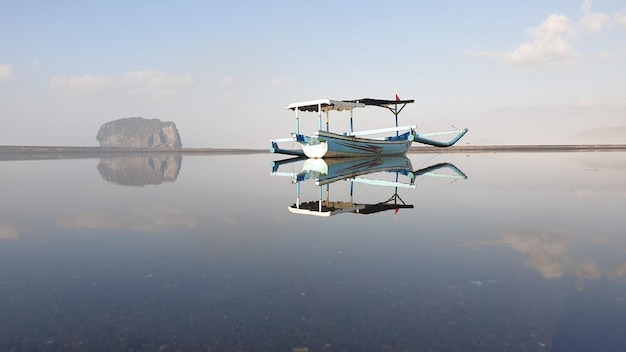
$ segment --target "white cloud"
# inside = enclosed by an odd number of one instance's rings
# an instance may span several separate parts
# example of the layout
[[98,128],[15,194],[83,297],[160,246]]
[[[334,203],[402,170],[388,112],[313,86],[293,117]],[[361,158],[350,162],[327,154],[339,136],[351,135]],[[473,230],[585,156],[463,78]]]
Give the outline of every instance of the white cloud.
[[[539,26],[530,28],[526,31],[533,39],[519,45],[512,51],[492,51],[480,49],[475,49],[463,52],[468,56],[500,60],[507,65],[520,66],[545,66],[579,62],[583,56],[575,50],[572,44],[579,33],[597,34],[612,24],[611,16],[602,12],[592,12],[591,8],[592,4],[590,0],[585,0],[581,6],[582,16],[578,22],[574,22],[565,15],[553,14],[547,17]],[[626,13],[622,11],[613,16],[613,22],[626,28]],[[602,58],[608,57],[605,51]]]
[[580,56],[571,48],[570,41],[574,35],[574,31],[571,25],[571,21],[565,15],[551,15],[538,27],[531,28],[527,31],[534,39],[530,42],[524,43],[520,45],[514,50],[510,52],[506,52],[503,57],[505,63],[513,65],[540,65],[566,63],[574,61]]
[[217,82],[220,91],[219,92],[218,98],[220,102],[229,105],[234,104],[236,100],[235,97],[234,90],[235,86],[236,88],[237,82],[234,77],[229,75],[224,77]]
[[614,108],[621,109],[626,108],[626,99],[616,100],[607,100],[601,101],[603,100],[587,99],[581,99],[577,102],[576,106],[582,108]]
[[228,215],[224,215],[222,218],[223,222],[229,225],[237,225],[239,221],[238,221],[237,217]]
[[268,88],[278,88],[290,85],[294,83],[295,82],[291,79],[286,77],[281,77],[273,80],[266,84],[267,89]]
[[624,262],[619,264],[612,270],[611,275],[611,276],[616,277],[622,277],[626,276],[626,262]]
[[463,51],[463,54],[467,55],[467,56],[479,58],[496,59],[501,59],[503,58],[505,53],[501,52],[491,51],[486,50],[480,46],[476,46],[472,49]]
[[56,89],[66,89],[83,94],[89,94],[111,90],[115,88],[115,79],[100,75],[86,75],[84,76],[77,76],[71,77],[61,76],[53,77],[51,81],[52,87]]
[[[524,266],[535,270],[546,279],[562,278],[569,273],[574,274],[577,278],[576,288],[581,292],[584,288],[584,280],[597,280],[606,276],[614,279],[626,276],[626,262],[619,262],[610,269],[599,266],[594,259],[582,256],[578,249],[585,248],[586,241],[581,243],[581,238],[570,230],[551,228],[522,228],[505,230],[499,238],[494,240],[474,240],[468,243],[473,246],[480,247],[504,244],[527,256]],[[595,236],[596,243],[605,243],[601,236]],[[584,237],[589,240],[593,237]]]
[[599,104],[597,101],[589,99],[583,99],[578,102],[578,106],[584,108],[592,108],[598,106]]
[[63,215],[57,221],[57,225],[62,228],[112,229],[127,229],[140,232],[155,233],[178,228],[195,228],[198,222],[197,216],[166,204],[155,204],[157,203],[131,207],[130,209],[122,209],[113,212],[91,211],[86,211]]
[[235,86],[235,82],[236,84],[234,77],[230,76],[226,76],[219,80],[218,85],[219,87],[224,88],[231,87]]
[[610,23],[611,19],[609,15],[605,13],[599,12],[591,13],[591,0],[585,0],[581,6],[581,10],[583,11],[583,16],[580,21],[580,25],[583,30],[588,33],[598,33],[604,29]]
[[157,71],[145,70],[141,71],[130,72],[118,77],[114,76],[96,75],[72,76],[58,76],[51,79],[51,87],[58,90],[66,90],[82,94],[91,94],[123,91],[128,97],[138,98],[148,100],[158,100],[167,98],[178,95],[180,91],[191,87],[195,82],[193,76],[189,73],[179,76]]
[[17,227],[11,224],[0,222],[0,240],[15,240],[19,239],[19,231],[18,231]]
[[565,15],[550,15],[543,23],[536,27],[532,27],[527,30],[534,40],[519,45],[512,51],[504,52],[475,49],[463,52],[467,55],[474,57],[500,60],[507,65],[518,66],[538,66],[551,65],[575,62],[581,56],[571,48],[570,40],[575,36],[575,31],[571,24],[571,21]]
[[176,76],[161,72],[145,70],[146,71],[140,71],[127,73],[122,79],[123,85],[127,87],[130,96],[136,96],[145,98],[148,100],[160,100],[178,95],[180,90],[193,86],[194,82],[194,78],[190,73],[180,76]]
[[603,51],[599,52],[594,56],[598,59],[603,60],[607,60],[612,59],[616,56],[611,52],[607,51]]
[[8,64],[1,64],[0,67],[0,83],[7,81],[11,78],[13,73],[13,69],[12,65]]
[[576,197],[586,199],[595,198],[598,196],[598,192],[596,190],[588,189],[579,189],[575,191],[574,192],[574,193]]
[[624,29],[626,29],[626,11],[621,11],[616,14],[615,13],[614,20],[615,24],[623,28]]
[[529,255],[525,265],[538,271],[545,279],[559,278],[565,273],[566,265],[563,256],[571,242],[571,234],[558,229],[519,229],[521,230],[509,231],[502,236],[501,242],[509,245],[518,251]]

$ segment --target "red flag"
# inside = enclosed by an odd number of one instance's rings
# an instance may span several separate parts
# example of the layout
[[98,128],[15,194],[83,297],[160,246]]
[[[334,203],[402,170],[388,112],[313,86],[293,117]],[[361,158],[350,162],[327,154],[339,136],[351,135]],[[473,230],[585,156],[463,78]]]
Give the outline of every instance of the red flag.
[[396,93],[395,98],[395,100],[398,101],[400,101],[400,99],[398,95]]
[[395,210],[395,214],[397,214],[399,210],[399,208],[396,208]]

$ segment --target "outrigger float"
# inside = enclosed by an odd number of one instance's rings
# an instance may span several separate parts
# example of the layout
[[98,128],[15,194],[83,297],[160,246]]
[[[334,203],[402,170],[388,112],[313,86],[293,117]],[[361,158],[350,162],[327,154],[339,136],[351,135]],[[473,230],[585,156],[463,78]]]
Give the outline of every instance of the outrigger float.
[[[416,132],[416,125],[398,126],[398,116],[407,104],[414,103],[414,100],[388,100],[364,98],[355,100],[339,100],[323,99],[294,103],[287,106],[289,110],[295,111],[296,119],[296,131],[290,137],[271,140],[270,152],[275,153],[313,158],[356,157],[369,156],[400,155],[405,154],[409,149],[413,141],[436,147],[448,147],[453,145],[467,133],[468,129],[459,129],[452,131],[420,134]],[[360,131],[354,131],[353,124],[353,110],[357,108],[364,108],[370,106],[379,107],[387,109],[395,115],[395,127]],[[349,111],[350,131],[343,133],[330,132],[329,123],[329,111]],[[318,118],[318,130],[312,135],[305,135],[300,132],[300,112],[317,112]],[[298,142],[302,149],[284,149],[279,147],[279,143],[290,143]],[[454,138],[446,142],[430,139],[434,136],[456,134]],[[363,137],[373,135],[383,135],[387,135],[382,137]],[[326,118],[324,130],[323,126],[323,112]]]

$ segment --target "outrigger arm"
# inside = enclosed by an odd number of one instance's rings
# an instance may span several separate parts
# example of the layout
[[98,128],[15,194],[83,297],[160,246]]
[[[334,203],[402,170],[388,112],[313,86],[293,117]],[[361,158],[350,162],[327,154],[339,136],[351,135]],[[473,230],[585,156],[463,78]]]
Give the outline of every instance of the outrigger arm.
[[[438,164],[427,167],[417,170],[411,172],[410,177],[413,179],[420,176],[429,176],[443,178],[462,179],[466,179],[468,178],[465,173],[464,173],[453,164],[448,162],[438,163]],[[455,174],[439,173],[435,171],[446,168],[450,170]]]
[[[465,129],[453,131],[443,132],[439,132],[420,134],[414,134],[414,141],[420,143],[438,147],[448,147],[453,145],[457,142],[469,131],[466,127]],[[443,142],[431,139],[427,137],[438,135],[443,135],[456,133],[458,134],[451,140],[447,142]]]
[[304,156],[304,152],[302,150],[294,149],[284,149],[279,147],[277,143],[284,142],[295,142],[297,137],[293,136],[291,137],[276,139],[271,140],[270,152],[273,153],[278,153],[288,155],[297,156],[301,157]]

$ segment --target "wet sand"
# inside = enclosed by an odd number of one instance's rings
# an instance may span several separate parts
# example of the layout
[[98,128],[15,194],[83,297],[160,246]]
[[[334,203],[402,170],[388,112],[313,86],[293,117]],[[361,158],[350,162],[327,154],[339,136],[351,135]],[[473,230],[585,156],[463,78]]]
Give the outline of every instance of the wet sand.
[[559,152],[621,152],[626,151],[626,144],[583,144],[579,145],[500,145],[478,146],[455,146],[447,148],[437,148],[421,146],[412,147],[408,153],[516,153]]
[[172,148],[168,149],[158,148],[127,148],[93,147],[61,146],[0,146],[0,161],[13,160],[37,160],[60,159],[73,159],[92,158],[109,157],[125,155],[144,155],[164,154],[187,155],[225,155],[248,154],[259,154],[270,153],[266,150],[256,149],[236,149],[214,148]]

